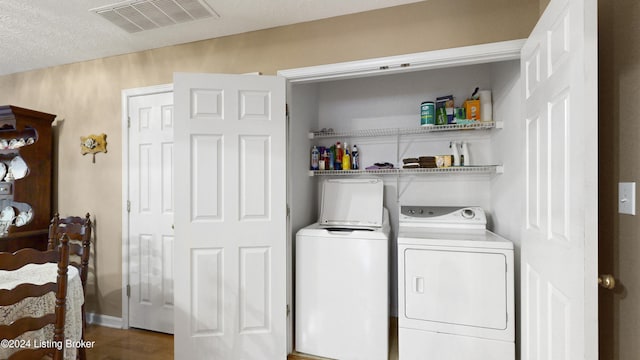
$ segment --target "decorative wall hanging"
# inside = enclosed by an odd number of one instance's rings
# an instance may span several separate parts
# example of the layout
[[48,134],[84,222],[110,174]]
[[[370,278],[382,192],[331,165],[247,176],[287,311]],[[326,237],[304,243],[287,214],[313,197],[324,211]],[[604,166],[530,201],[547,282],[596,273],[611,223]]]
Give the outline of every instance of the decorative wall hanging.
[[89,153],[93,155],[93,163],[95,163],[95,154],[99,152],[107,153],[106,144],[107,146],[106,138],[106,134],[103,133],[98,135],[89,135],[85,137],[83,135],[81,138],[81,150],[82,156]]

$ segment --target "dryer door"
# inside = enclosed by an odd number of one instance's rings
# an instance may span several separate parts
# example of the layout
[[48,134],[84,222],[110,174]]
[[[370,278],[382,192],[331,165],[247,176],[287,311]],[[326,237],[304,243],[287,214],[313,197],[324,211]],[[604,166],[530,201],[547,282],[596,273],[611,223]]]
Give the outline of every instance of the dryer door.
[[408,249],[404,251],[405,279],[405,316],[410,319],[433,322],[435,326],[443,326],[449,328],[453,326],[475,327],[487,329],[503,330],[507,328],[507,259],[504,253],[492,253],[488,250],[470,251],[459,251],[420,249]]

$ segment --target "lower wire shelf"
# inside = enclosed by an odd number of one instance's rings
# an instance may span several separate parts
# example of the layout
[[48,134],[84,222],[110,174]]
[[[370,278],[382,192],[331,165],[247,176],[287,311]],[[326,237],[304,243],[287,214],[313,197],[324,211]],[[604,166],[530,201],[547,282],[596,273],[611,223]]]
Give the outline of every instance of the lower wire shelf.
[[503,165],[483,165],[477,166],[457,166],[437,168],[422,168],[400,169],[396,168],[390,169],[354,170],[309,170],[309,176],[347,176],[370,175],[418,175],[441,174],[463,173],[470,174],[498,174],[503,173]]

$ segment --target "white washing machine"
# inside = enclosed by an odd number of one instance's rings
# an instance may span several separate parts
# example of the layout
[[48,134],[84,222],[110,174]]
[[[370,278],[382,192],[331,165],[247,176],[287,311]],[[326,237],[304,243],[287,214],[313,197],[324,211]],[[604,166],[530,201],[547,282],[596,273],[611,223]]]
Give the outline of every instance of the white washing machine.
[[399,217],[398,248],[398,340],[400,360],[458,360],[511,360],[515,359],[514,264],[512,242],[497,235],[486,229],[486,215],[481,207],[445,207],[401,206]]
[[390,228],[387,211],[383,206],[383,183],[381,179],[336,179],[323,182],[322,208],[319,221],[300,230],[296,233],[295,314],[295,347],[297,352],[341,360],[388,360],[389,296],[389,278],[388,253]]

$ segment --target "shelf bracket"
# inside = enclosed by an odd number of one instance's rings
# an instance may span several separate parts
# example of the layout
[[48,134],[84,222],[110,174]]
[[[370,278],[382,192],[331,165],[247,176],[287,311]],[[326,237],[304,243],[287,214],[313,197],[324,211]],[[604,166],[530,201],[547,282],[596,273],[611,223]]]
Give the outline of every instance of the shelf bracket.
[[400,202],[400,198],[402,197],[409,187],[413,181],[414,180],[414,176],[410,176],[405,178],[407,179],[406,184],[403,185],[405,186],[402,186],[402,190],[400,190],[402,182],[398,181],[397,190],[397,201]]

